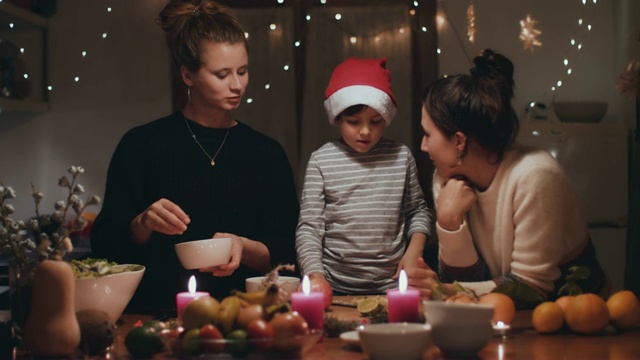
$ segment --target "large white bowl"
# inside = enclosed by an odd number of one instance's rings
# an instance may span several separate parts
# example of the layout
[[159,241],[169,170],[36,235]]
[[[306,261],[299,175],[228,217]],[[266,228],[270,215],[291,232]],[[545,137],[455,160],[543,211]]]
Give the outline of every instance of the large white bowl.
[[492,335],[492,325],[491,321],[494,311],[494,307],[489,305],[470,303],[457,303],[440,301],[424,300],[423,307],[426,320],[432,327],[433,342],[448,356],[474,356],[480,350],[485,347]]
[[218,266],[228,263],[231,255],[232,238],[210,238],[212,239],[197,240],[175,244],[175,251],[182,265],[186,269],[197,269]]
[[368,355],[371,360],[385,359],[396,359],[401,360],[422,359],[425,351],[431,340],[431,326],[428,324],[410,323],[402,322],[404,323],[382,323],[370,324],[361,326],[357,329],[362,349]]
[[[115,324],[128,304],[136,290],[140,282],[145,271],[145,267],[140,265],[135,265],[140,267],[140,270],[128,271],[92,278],[79,278],[75,280],[75,312],[88,309],[96,309],[105,311],[109,316],[112,323]],[[129,264],[114,265],[113,268],[132,266]]]

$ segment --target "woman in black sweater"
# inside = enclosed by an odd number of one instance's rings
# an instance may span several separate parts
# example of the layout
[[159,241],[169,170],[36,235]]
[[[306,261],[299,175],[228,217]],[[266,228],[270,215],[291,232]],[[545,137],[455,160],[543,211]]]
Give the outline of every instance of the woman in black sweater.
[[[212,0],[192,1],[170,1],[160,14],[158,21],[167,34],[167,41],[183,80],[188,87],[188,100],[182,111],[132,129],[125,134],[116,148],[109,167],[103,207],[92,228],[91,241],[93,255],[121,263],[138,263],[146,266],[146,272],[128,309],[152,314],[175,308],[175,294],[186,290],[189,276],[196,275],[199,291],[207,291],[219,299],[229,294],[231,288],[243,289],[245,278],[260,275],[279,263],[295,263],[294,240],[299,208],[292,171],[285,152],[276,141],[233,119],[229,112],[239,106],[249,79],[247,48],[243,30],[234,18],[227,14],[221,6]],[[182,268],[174,251],[174,243],[213,237],[232,237],[232,256],[228,264],[200,271],[190,271]]]

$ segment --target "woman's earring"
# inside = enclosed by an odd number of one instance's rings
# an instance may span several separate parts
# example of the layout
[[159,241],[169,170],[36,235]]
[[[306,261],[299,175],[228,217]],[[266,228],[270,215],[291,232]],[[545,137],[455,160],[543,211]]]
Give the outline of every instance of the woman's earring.
[[187,90],[188,99],[189,103],[191,100],[191,93],[190,88],[189,86]]

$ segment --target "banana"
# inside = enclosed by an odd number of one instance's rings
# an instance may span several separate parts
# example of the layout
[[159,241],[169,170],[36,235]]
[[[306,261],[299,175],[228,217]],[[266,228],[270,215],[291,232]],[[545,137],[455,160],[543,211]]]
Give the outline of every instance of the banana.
[[217,313],[216,320],[217,325],[222,329],[224,333],[228,333],[233,330],[234,325],[238,314],[240,309],[240,299],[234,295],[224,298],[220,304],[220,308]]
[[266,296],[267,289],[255,292],[245,292],[237,290],[232,290],[232,295],[237,297],[250,304],[263,304],[264,300]]
[[265,295],[263,299],[262,304],[264,308],[267,308],[272,305],[277,304],[280,302],[280,291],[279,286],[275,283],[271,283],[265,292]]
[[286,303],[281,303],[279,304],[273,304],[267,307],[264,307],[264,314],[263,316],[265,320],[270,321],[275,314],[278,313],[284,313],[292,310],[291,309],[290,306]]

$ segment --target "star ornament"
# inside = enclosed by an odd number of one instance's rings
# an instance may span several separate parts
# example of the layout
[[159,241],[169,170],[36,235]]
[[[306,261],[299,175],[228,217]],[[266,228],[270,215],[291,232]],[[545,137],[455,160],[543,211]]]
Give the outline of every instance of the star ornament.
[[521,20],[520,21],[521,30],[519,38],[524,44],[524,49],[535,53],[535,48],[542,46],[542,43],[538,40],[538,36],[541,35],[541,31],[535,28],[537,21],[527,14],[525,19]]

